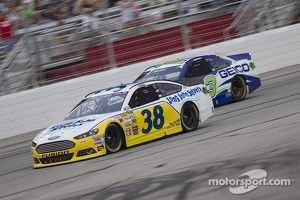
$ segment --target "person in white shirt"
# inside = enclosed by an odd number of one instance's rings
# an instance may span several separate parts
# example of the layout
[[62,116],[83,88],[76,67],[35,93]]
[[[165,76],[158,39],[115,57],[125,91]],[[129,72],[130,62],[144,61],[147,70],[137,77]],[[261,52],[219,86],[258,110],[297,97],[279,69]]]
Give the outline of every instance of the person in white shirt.
[[92,8],[88,8],[84,11],[85,13],[82,20],[81,30],[83,35],[83,38],[96,38],[97,40],[98,41],[102,42],[102,39],[101,39],[104,32],[104,25],[101,19],[93,15],[94,11]]

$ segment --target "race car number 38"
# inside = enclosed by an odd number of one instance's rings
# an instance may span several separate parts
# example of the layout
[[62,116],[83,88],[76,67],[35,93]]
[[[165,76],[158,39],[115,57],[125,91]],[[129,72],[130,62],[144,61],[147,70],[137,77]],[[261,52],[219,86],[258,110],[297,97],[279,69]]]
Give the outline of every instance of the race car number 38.
[[154,107],[153,110],[154,119],[153,120],[151,119],[152,115],[152,112],[150,110],[146,109],[141,112],[141,114],[145,117],[144,122],[147,126],[142,129],[142,133],[146,134],[150,132],[153,126],[156,129],[161,129],[163,127],[164,123],[163,108],[160,106],[158,105]]

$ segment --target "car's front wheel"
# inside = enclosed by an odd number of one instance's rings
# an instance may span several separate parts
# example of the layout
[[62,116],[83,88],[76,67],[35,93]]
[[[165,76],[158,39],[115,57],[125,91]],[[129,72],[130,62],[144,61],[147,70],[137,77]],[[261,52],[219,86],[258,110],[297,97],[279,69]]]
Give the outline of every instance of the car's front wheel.
[[122,133],[119,127],[115,124],[110,124],[107,128],[105,134],[105,141],[106,149],[108,153],[113,153],[117,152],[121,149],[123,140],[122,137]]
[[231,92],[233,100],[234,101],[236,102],[241,101],[245,99],[247,94],[247,86],[245,81],[241,76],[237,76],[233,78],[231,85]]
[[192,102],[188,102],[184,104],[181,110],[181,122],[183,131],[186,132],[192,131],[196,129],[197,129],[199,121],[199,115],[198,110],[195,104],[191,103]]

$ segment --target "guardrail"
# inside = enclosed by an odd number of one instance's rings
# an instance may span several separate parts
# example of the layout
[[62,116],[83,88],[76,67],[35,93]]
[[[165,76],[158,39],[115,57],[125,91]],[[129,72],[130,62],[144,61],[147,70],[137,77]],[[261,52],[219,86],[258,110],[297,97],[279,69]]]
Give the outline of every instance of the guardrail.
[[[149,17],[155,8],[145,8],[140,18],[136,19],[140,24],[125,30],[109,32],[113,27],[117,27],[120,23],[118,12],[111,12],[112,15],[108,16],[104,13],[100,13],[104,20],[96,28],[97,34],[91,36],[90,32],[85,32],[83,29],[87,23],[82,23],[76,18],[71,22],[62,26],[54,27],[40,31],[36,31],[26,35],[26,42],[21,40],[22,48],[17,51],[11,53],[11,57],[16,57],[18,61],[13,61],[5,60],[2,66],[5,66],[5,73],[0,74],[1,87],[0,94],[4,95],[15,92],[34,87],[41,86],[60,81],[124,66],[135,63],[188,50],[205,46],[244,35],[245,31],[238,33],[232,26],[225,39],[223,33],[231,24],[236,25],[242,22],[242,28],[252,23],[245,23],[245,19],[239,21],[240,17],[234,18],[231,13],[240,1],[217,1],[205,0],[201,1],[189,0],[187,1],[172,1],[174,4],[167,3],[156,8],[163,9],[163,18],[159,21],[151,23],[146,23],[142,20]],[[128,34],[132,32],[133,28],[138,34],[132,37],[128,37]],[[145,33],[150,26],[154,30]],[[32,68],[21,73],[24,68]],[[247,8],[247,13],[253,10]],[[98,21],[98,18],[93,18],[94,21]],[[16,70],[20,73],[11,73]],[[258,12],[254,10],[251,15]],[[239,15],[244,16],[244,11]],[[295,8],[294,15],[298,11]],[[288,20],[287,24],[293,22]],[[250,30],[249,34],[255,32]],[[86,38],[86,33],[90,33]],[[216,2],[222,2],[217,5]],[[247,18],[248,21],[254,22]],[[20,58],[24,55],[24,59]],[[290,12],[289,15],[294,13]]]
[[[31,57],[32,70],[34,81],[31,76],[19,76],[10,72],[9,68],[16,68],[12,61],[5,61],[1,67],[5,66],[5,73],[10,73],[0,77],[1,81],[6,84],[1,87],[0,95],[3,95],[23,90],[27,88],[45,85],[51,83],[127,65],[166,55],[223,41],[222,30],[231,23],[232,19],[230,14],[239,1],[232,3],[227,3],[227,0],[221,1],[217,4],[211,0],[203,0],[199,1],[195,0],[179,1],[168,1],[158,6],[145,7],[138,18],[134,20],[135,26],[126,29],[116,30],[121,24],[120,17],[121,10],[118,7],[106,10],[96,12],[95,15],[101,18],[93,17],[93,22],[89,21],[85,22],[87,18],[88,14],[65,20],[66,24],[59,26],[54,26],[50,23],[47,29],[38,30],[37,27],[30,27],[22,31],[30,32],[20,40],[23,50],[16,51],[11,53],[15,58],[18,53],[18,60],[25,64],[29,57]],[[14,76],[23,78],[22,84],[17,85],[13,84],[9,85],[14,78]],[[86,24],[92,24],[94,27],[96,22],[96,28],[85,31]],[[159,19],[149,21],[153,16],[155,12],[159,12]],[[94,35],[90,34],[91,30],[97,33]],[[129,37],[132,32],[136,32],[134,36]],[[19,56],[24,55],[23,61]],[[20,55],[19,51],[24,51]]]
[[260,72],[266,72],[300,63],[300,24],[272,30],[208,46],[150,60],[121,68],[118,68],[84,77],[82,77],[17,93],[0,97],[0,139],[44,128],[58,121],[62,120],[69,111],[89,92],[123,83],[131,82],[143,71],[150,66],[179,58],[196,56],[206,54],[212,54],[216,52],[229,55],[244,52],[250,52]]

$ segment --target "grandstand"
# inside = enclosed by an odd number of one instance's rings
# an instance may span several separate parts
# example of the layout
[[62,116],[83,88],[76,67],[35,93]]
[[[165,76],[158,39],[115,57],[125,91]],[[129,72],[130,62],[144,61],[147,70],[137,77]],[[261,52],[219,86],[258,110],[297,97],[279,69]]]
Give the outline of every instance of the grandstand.
[[[124,13],[121,6],[109,7],[108,3],[102,5],[102,9],[94,10],[92,21],[86,21],[86,14],[73,15],[69,17],[44,23],[33,24],[27,27],[21,26],[16,32],[19,39],[13,50],[3,58],[0,68],[0,94],[4,95],[69,79],[131,64],[200,47],[267,30],[298,23],[299,11],[299,3],[295,0],[288,0],[284,2],[277,0],[270,1],[250,0],[187,0],[182,1],[176,0],[161,1],[161,4],[150,5],[148,0],[136,1],[134,12],[138,12],[133,19],[130,27],[124,28],[121,18]],[[84,27],[93,23],[95,27],[95,34],[87,36]]]

